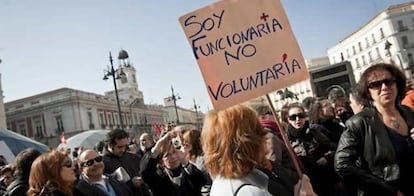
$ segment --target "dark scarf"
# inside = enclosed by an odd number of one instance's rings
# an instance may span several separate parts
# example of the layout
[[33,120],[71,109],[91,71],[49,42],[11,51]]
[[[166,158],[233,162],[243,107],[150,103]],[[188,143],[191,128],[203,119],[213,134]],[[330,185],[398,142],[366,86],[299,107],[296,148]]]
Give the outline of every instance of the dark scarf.
[[287,134],[290,140],[294,140],[298,138],[300,138],[306,134],[306,131],[309,127],[309,121],[306,121],[303,127],[299,129],[294,128],[289,122],[288,127],[288,129]]

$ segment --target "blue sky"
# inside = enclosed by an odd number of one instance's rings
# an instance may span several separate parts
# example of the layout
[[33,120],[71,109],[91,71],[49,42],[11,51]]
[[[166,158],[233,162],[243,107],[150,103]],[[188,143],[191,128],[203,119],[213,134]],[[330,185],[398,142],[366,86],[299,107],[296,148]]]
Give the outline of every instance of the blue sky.
[[[113,89],[112,82],[102,80],[104,70],[109,63],[108,58],[109,50],[116,57],[120,49],[128,50],[131,62],[137,70],[137,78],[140,90],[144,92],[145,103],[162,103],[163,98],[171,95],[171,84],[182,99],[176,102],[181,107],[188,108],[192,107],[194,98],[204,112],[212,107],[202,77],[189,45],[177,19],[182,15],[215,2],[211,0],[153,0],[149,1],[137,0],[73,0],[67,1],[45,0],[0,0],[0,57],[3,61],[0,65],[4,98],[6,102],[64,87],[102,94]],[[399,0],[319,0],[310,1],[300,0],[281,0],[286,12],[303,54],[306,59],[325,56],[329,48],[370,20],[374,16],[390,5],[406,2]]]

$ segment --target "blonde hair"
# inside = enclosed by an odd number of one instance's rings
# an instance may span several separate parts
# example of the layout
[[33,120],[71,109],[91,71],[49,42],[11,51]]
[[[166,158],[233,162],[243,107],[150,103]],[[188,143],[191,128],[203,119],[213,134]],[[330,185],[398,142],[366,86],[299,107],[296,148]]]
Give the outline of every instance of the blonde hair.
[[226,178],[238,178],[246,175],[256,167],[262,165],[266,159],[265,156],[265,147],[264,145],[266,132],[260,123],[256,114],[254,111],[247,107],[242,105],[237,105],[221,111],[213,111],[208,114],[205,119],[202,131],[201,140],[204,153],[205,165],[206,168],[212,177],[219,175]]

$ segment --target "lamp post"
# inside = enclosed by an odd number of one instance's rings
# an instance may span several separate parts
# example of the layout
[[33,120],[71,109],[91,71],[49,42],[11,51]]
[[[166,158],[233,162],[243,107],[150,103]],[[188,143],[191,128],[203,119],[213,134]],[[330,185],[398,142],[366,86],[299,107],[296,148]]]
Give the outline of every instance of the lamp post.
[[390,63],[393,64],[394,64],[394,62],[392,58],[392,55],[390,49],[392,45],[387,39],[385,43],[385,48],[384,48],[387,52],[386,51],[386,56],[389,56],[390,58]]
[[180,99],[180,97],[176,94],[174,92],[173,86],[171,86],[171,91],[172,93],[170,98],[173,102],[175,110],[176,116],[176,123],[178,126],[179,122],[179,118],[178,111],[176,103],[176,101]]
[[193,105],[196,115],[196,125],[198,129],[200,129],[199,122],[199,118],[198,109],[200,109],[200,106],[196,104],[196,102],[194,98],[193,99],[194,107]]
[[387,40],[385,43],[385,48],[383,49],[387,50],[387,52],[386,56],[391,56],[390,47],[391,49],[392,44]]
[[113,64],[113,59],[110,51],[109,54],[110,67],[108,66],[109,67],[105,70],[104,71],[104,75],[103,80],[108,80],[109,78],[107,77],[111,76],[113,78],[113,82],[115,91],[116,100],[117,104],[118,114],[119,116],[121,129],[123,129],[123,122],[121,112],[120,102],[119,99],[117,85],[116,80],[121,78],[125,76],[125,74],[122,70],[122,67],[117,68],[119,69],[114,69]]
[[[392,57],[391,51],[390,51],[392,44],[393,43],[390,43],[387,39],[385,43],[385,48],[384,48],[387,52],[386,56],[389,56],[390,58],[390,62],[391,64],[396,65]],[[403,72],[404,70],[402,63],[400,61],[400,68]],[[398,57],[398,54],[397,55]]]

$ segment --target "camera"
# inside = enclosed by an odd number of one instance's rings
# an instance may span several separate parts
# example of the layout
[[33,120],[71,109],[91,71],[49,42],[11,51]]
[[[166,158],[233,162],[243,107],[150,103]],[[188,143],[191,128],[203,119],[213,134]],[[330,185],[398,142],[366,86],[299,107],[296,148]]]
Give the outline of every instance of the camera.
[[182,145],[182,143],[180,137],[176,137],[171,140],[173,141],[171,141],[175,149],[180,149]]

